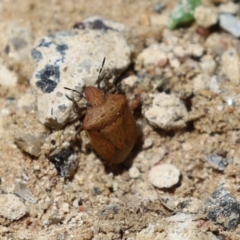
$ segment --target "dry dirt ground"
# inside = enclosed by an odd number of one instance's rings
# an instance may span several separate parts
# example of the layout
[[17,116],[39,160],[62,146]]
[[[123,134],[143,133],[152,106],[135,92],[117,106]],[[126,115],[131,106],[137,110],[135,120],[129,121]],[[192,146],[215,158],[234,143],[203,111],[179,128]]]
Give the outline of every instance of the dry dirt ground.
[[[31,119],[35,119],[37,115],[36,110],[20,111],[17,106],[18,99],[30,90],[29,82],[35,66],[30,58],[31,48],[36,39],[57,31],[71,29],[74,24],[89,16],[100,15],[117,22],[120,22],[135,29],[153,29],[153,23],[149,20],[154,13],[153,9],[157,2],[153,0],[145,1],[128,0],[104,1],[100,0],[84,1],[64,1],[58,0],[40,1],[0,0],[0,53],[1,61],[17,78],[17,86],[0,86],[0,105],[1,109],[0,124],[0,187],[3,195],[21,191],[26,193],[21,201],[27,209],[25,215],[17,221],[4,217],[0,209],[0,239],[44,239],[49,240],[86,239],[129,239],[240,239],[240,227],[236,223],[236,228],[229,227],[227,216],[223,214],[215,222],[208,219],[206,201],[221,184],[236,203],[235,215],[239,214],[238,202],[239,198],[240,145],[240,117],[239,86],[228,80],[221,68],[221,55],[232,46],[239,53],[239,40],[217,29],[211,29],[206,35],[197,33],[195,25],[171,32],[160,25],[154,25],[154,32],[158,32],[156,40],[172,47],[175,37],[180,45],[196,43],[204,48],[203,55],[212,56],[216,65],[207,75],[217,75],[219,79],[219,91],[212,87],[198,87],[199,80],[194,79],[203,72],[195,65],[201,62],[200,57],[179,57],[177,63],[173,61],[157,67],[134,69],[134,58],[132,69],[127,70],[143,79],[136,88],[141,100],[135,112],[140,133],[135,147],[126,163],[110,167],[106,166],[94,153],[78,153],[79,163],[78,169],[72,179],[64,179],[59,176],[54,166],[44,154],[37,158],[25,153],[16,145],[14,135],[14,124],[31,124]],[[151,104],[150,93],[164,92],[173,94],[182,100],[191,115],[183,129],[167,131],[153,128],[144,117],[144,108]],[[176,185],[169,189],[158,189],[151,184],[148,178],[151,167],[162,163],[170,163],[179,169],[181,175]],[[24,51],[20,53],[9,43],[12,36],[18,36],[22,34],[29,40]],[[210,164],[205,158],[210,155],[221,156],[226,160],[226,166],[220,170]],[[177,1],[164,1],[167,14]],[[144,35],[145,47],[150,45],[154,40]],[[179,61],[181,66],[176,67]],[[22,181],[24,186],[21,190]],[[3,205],[8,206],[1,200]]]

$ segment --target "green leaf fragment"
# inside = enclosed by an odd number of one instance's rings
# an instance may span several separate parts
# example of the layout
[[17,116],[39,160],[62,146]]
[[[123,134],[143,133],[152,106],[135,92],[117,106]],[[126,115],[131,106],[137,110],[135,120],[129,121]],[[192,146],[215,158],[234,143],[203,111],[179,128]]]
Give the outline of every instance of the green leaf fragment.
[[180,0],[180,1],[170,14],[169,17],[168,21],[167,26],[169,29],[174,29],[180,25],[189,23],[194,20],[194,12],[195,8],[201,5],[201,0]]

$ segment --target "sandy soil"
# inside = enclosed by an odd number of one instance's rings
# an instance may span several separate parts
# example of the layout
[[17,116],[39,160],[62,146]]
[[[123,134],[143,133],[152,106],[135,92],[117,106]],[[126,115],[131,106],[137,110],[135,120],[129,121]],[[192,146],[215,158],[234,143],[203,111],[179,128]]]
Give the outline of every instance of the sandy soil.
[[[59,176],[54,166],[44,154],[34,157],[22,151],[15,143],[15,125],[27,126],[36,121],[37,113],[35,108],[24,110],[18,108],[18,100],[30,90],[29,82],[34,69],[34,64],[30,57],[30,51],[36,39],[60,30],[69,30],[76,23],[89,16],[100,15],[136,29],[153,29],[153,24],[150,19],[154,14],[153,9],[157,1],[153,0],[147,1],[120,0],[114,1],[68,1],[27,1],[1,0],[0,5],[0,60],[14,73],[18,80],[16,86],[0,86],[0,104],[1,108],[0,127],[0,173],[2,194],[15,192],[19,181],[27,183],[22,190],[25,200],[21,200],[27,208],[27,214],[16,222],[3,217],[0,218],[0,239],[83,239],[129,239],[185,239],[183,238],[170,238],[171,229],[179,228],[179,220],[169,220],[170,216],[182,213],[186,219],[193,219],[185,228],[187,239],[239,239],[240,228],[226,230],[219,220],[217,224],[207,218],[206,208],[206,199],[222,184],[232,197],[238,200],[239,192],[240,150],[239,146],[240,128],[239,113],[239,86],[229,81],[222,72],[221,59],[222,53],[231,46],[239,52],[239,41],[226,33],[213,29],[207,38],[196,32],[197,26],[193,25],[176,31],[164,31],[164,26],[154,24],[154,31],[159,28],[160,41],[164,42],[171,47],[175,43],[170,41],[175,38],[179,40],[179,45],[196,43],[204,48],[203,55],[213,56],[217,66],[210,75],[218,75],[221,92],[217,93],[210,89],[194,89],[194,78],[203,72],[193,64],[201,62],[200,57],[192,57],[195,63],[179,57],[180,67],[175,67],[174,62],[166,64],[166,68],[146,67],[134,71],[134,66],[127,72],[143,76],[144,81],[136,87],[135,92],[141,93],[141,102],[135,112],[140,134],[135,147],[125,163],[111,167],[106,166],[94,153],[78,153],[79,164],[78,169],[72,179],[64,179]],[[184,129],[167,131],[157,129],[149,125],[140,109],[147,108],[151,103],[150,93],[165,92],[174,94],[183,101],[190,115]],[[159,163],[170,163],[179,169],[181,175],[177,185],[169,189],[157,189],[149,182],[148,175],[151,168]],[[206,156],[212,154],[226,158],[228,165],[222,170],[215,169],[206,160]],[[22,35],[28,40],[24,52],[19,53],[9,42],[12,37]],[[167,14],[177,1],[165,1]],[[152,41],[147,34],[144,38],[147,47]],[[234,99],[235,104],[229,104],[228,99]],[[159,84],[165,78],[169,80]],[[198,225],[191,225],[195,220]],[[126,95],[131,94],[126,89]]]

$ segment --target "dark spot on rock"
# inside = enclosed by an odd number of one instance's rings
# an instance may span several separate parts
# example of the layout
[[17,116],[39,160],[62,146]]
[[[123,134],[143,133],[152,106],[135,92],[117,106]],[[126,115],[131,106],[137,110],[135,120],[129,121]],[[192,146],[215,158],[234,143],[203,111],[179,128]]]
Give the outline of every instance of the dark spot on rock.
[[32,49],[31,54],[32,58],[37,62],[38,62],[43,59],[42,53],[36,49]]
[[64,44],[60,45],[58,45],[57,44],[56,49],[61,55],[65,55],[65,50],[68,49],[68,46]]
[[67,109],[66,105],[62,104],[64,105],[59,105],[58,108],[61,112],[65,112],[66,108]]
[[40,71],[36,74],[36,78],[40,79],[40,80],[36,82],[36,86],[40,88],[44,93],[48,93],[52,92],[56,88],[57,84],[59,81],[60,77],[60,73],[59,66],[51,65],[46,65],[44,69]]
[[38,46],[41,47],[45,47],[49,48],[49,46],[53,43],[49,40],[50,41],[46,41],[46,39],[45,38],[41,39],[41,40]]
[[87,28],[89,29],[96,30],[105,30],[103,31],[111,30],[116,31],[116,29],[110,27],[105,24],[102,20],[98,19],[97,19],[92,22],[79,22],[74,24],[73,27],[74,29],[78,29],[83,30]]
[[75,29],[83,30],[86,29],[86,24],[82,22],[78,22],[74,24],[72,28]]
[[103,21],[98,19],[98,20],[93,21],[92,24],[92,29],[97,30],[105,30],[103,31],[112,30],[116,30],[112,28],[106,25],[105,25]]

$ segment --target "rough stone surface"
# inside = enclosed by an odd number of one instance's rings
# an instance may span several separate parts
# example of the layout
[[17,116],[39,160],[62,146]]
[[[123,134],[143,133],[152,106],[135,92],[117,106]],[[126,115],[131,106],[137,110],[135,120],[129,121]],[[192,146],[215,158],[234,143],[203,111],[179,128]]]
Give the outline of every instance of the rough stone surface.
[[218,170],[222,171],[226,168],[228,164],[228,160],[227,159],[217,155],[208,155],[207,154],[206,159],[213,168]]
[[209,85],[209,89],[213,92],[217,94],[221,92],[220,87],[218,76],[215,75],[211,77]]
[[212,26],[216,24],[218,19],[217,10],[216,8],[212,7],[211,7],[200,6],[196,8],[194,12],[194,16],[196,21],[199,26],[207,28]]
[[170,164],[161,164],[153,167],[152,168],[149,173],[149,180],[155,187],[162,188],[170,188],[177,184],[179,182],[180,172],[174,165]]
[[78,165],[78,161],[77,156],[72,149],[65,149],[60,152],[60,153],[50,156],[49,159],[54,165],[58,173],[61,177],[69,178],[73,177],[75,173],[77,170]]
[[226,73],[227,78],[235,84],[238,85],[240,82],[240,61],[239,56],[236,50],[232,48],[223,53],[222,56],[222,70],[225,75]]
[[224,13],[237,14],[237,13],[239,10],[239,5],[236,3],[229,1],[229,2],[221,4],[220,5],[218,9],[218,10],[220,13]]
[[[35,47],[32,51],[32,57],[36,64],[36,68],[31,79],[31,84],[37,95],[38,116],[41,123],[50,128],[58,129],[62,127],[68,122],[72,121],[80,116],[85,112],[73,111],[73,102],[66,97],[66,94],[75,99],[71,94],[71,91],[65,90],[64,86],[82,92],[85,85],[94,85],[96,81],[104,57],[106,57],[106,62],[104,67],[116,76],[124,70],[130,63],[130,50],[121,34],[111,26],[108,27],[100,21],[102,25],[96,25],[95,29],[91,24],[83,23],[83,29],[55,33],[41,39],[36,43]],[[85,101],[78,95],[79,106],[84,106]]]
[[138,56],[136,60],[136,64],[135,68],[138,70],[139,70],[144,67],[155,66],[164,67],[167,63],[168,60],[166,54],[159,44],[152,44],[147,48],[142,51]]
[[207,74],[198,74],[195,78],[194,76],[193,83],[193,89],[194,93],[196,93],[200,90],[204,89],[208,89],[210,80],[210,76]]
[[134,166],[130,168],[129,171],[129,176],[132,178],[138,178],[140,175],[140,173],[137,167]]
[[234,36],[234,37],[239,38],[240,36],[240,19],[230,14],[226,13],[221,13],[219,16],[219,23],[220,27]]
[[27,214],[27,209],[26,207],[18,197],[12,194],[0,194],[0,216],[1,216],[8,219],[12,221],[17,220],[21,218],[25,215]]
[[[39,123],[36,117],[36,112],[33,112],[33,114],[29,114],[27,119],[24,120],[24,119],[20,117],[16,119],[17,124],[13,126],[13,133],[15,140],[16,144],[24,151],[36,157],[40,155],[41,151],[41,147],[42,147],[48,134],[48,132],[44,127],[43,125]],[[19,115],[23,116],[27,114],[26,112],[19,112]]]
[[164,93],[160,93],[153,96],[154,97],[153,102],[151,107],[147,108],[147,111],[143,110],[143,113],[145,117],[149,122],[151,125],[157,128],[161,128],[167,130],[178,129],[185,128],[188,115],[188,114],[187,110],[184,105],[180,100],[180,99],[173,95],[169,95]]
[[223,225],[225,229],[231,230],[235,229],[238,223],[240,215],[240,204],[229,192],[225,190],[223,186],[219,186],[211,195],[206,201],[207,215],[208,219],[209,219],[219,224]]
[[203,72],[206,73],[210,74],[214,73],[214,72],[216,69],[216,63],[214,59],[211,55],[206,55],[201,58],[200,66]]
[[25,183],[21,182],[16,182],[14,190],[14,193],[19,197],[29,202],[33,203],[37,203],[37,202],[33,195],[27,187],[27,185]]

